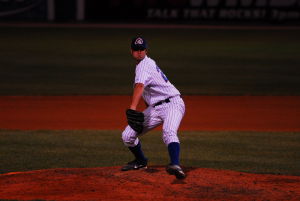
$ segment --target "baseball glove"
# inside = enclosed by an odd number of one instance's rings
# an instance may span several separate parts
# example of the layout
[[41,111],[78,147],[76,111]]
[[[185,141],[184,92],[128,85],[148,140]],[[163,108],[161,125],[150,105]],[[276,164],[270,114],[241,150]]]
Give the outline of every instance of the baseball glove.
[[144,114],[141,112],[135,110],[129,109],[126,110],[126,115],[128,123],[129,126],[138,133],[142,133],[144,127],[143,126],[144,118]]

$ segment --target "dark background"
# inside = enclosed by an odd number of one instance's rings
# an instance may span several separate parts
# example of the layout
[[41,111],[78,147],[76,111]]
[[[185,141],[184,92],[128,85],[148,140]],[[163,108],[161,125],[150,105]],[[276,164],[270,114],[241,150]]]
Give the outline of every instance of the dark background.
[[[27,22],[93,22],[118,22],[167,23],[198,24],[248,24],[299,25],[300,17],[300,0],[217,0],[150,0],[79,0],[17,0],[8,0],[6,1],[0,1],[0,21],[4,22],[8,21]],[[78,19],[77,14],[80,9],[77,5],[81,5],[84,12],[84,19]],[[49,12],[54,12],[54,19],[49,19]],[[49,10],[49,4],[54,6]],[[81,4],[77,3],[84,2]]]

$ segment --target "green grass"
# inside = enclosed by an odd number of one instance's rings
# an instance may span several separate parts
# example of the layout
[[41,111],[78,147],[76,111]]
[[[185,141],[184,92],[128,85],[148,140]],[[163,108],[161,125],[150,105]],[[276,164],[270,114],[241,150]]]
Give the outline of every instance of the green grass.
[[[90,131],[86,130],[78,131],[20,131],[0,130],[0,173],[19,171],[24,171],[53,168],[76,168],[110,166],[121,166],[133,158],[121,140],[121,131]],[[300,133],[266,132],[180,132],[181,146],[181,164],[187,167],[194,167],[224,169],[256,173],[263,173],[297,175],[300,176]],[[156,131],[149,133],[141,138],[144,151],[148,158],[150,165],[166,165],[169,161],[167,149],[162,141],[160,132]]]
[[93,28],[24,28],[0,27],[0,95],[54,95],[111,94],[130,94],[132,90],[132,85],[134,74],[134,63],[129,53],[129,44],[132,37],[141,34],[149,40],[149,55],[156,60],[158,64],[168,77],[180,90],[184,94],[217,95],[300,95],[300,30],[248,30],[186,29],[115,29]]

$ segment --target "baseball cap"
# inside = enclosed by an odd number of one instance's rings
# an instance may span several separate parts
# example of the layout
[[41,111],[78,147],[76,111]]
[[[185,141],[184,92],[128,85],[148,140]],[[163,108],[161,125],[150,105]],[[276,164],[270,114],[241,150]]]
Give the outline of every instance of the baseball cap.
[[132,39],[131,45],[131,49],[136,50],[134,51],[141,50],[147,49],[147,43],[145,39],[141,37],[136,37]]

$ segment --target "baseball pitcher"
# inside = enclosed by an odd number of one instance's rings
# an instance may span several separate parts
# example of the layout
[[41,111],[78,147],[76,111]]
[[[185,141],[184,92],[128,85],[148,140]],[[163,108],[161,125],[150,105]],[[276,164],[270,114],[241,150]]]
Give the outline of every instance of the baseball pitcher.
[[[131,103],[129,107],[126,111],[126,114],[128,125],[122,133],[122,138],[124,143],[136,158],[122,167],[122,171],[135,170],[142,168],[147,168],[148,159],[144,155],[139,138],[138,138],[152,129],[162,124],[163,141],[167,146],[170,159],[170,163],[166,166],[166,170],[169,174],[174,175],[179,179],[184,179],[186,176],[180,165],[179,157],[180,153],[180,143],[177,134],[178,129],[185,112],[185,105],[180,95],[180,93],[168,79],[153,59],[147,56],[147,43],[145,39],[141,37],[132,38],[131,47],[131,55],[136,61],[134,88]],[[139,101],[143,98],[148,107],[142,112],[136,111]]]

